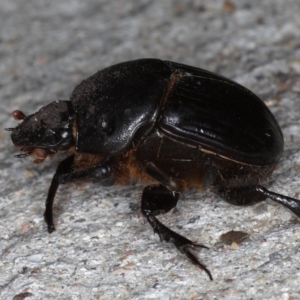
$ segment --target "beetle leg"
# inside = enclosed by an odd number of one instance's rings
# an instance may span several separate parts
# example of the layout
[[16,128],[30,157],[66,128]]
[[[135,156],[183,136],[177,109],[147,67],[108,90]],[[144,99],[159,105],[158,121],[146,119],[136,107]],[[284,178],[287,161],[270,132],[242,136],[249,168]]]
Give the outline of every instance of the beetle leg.
[[250,205],[264,200],[268,198],[279,203],[283,205],[289,209],[299,217],[300,217],[300,201],[296,199],[272,192],[265,188],[261,186],[257,185],[251,186],[246,186],[230,188],[221,188],[218,192],[224,199],[232,204],[237,205]]
[[48,228],[48,232],[51,233],[55,230],[53,219],[53,206],[54,198],[60,182],[59,177],[63,174],[71,172],[71,167],[74,161],[74,154],[61,162],[58,166],[56,172],[53,177],[52,180],[48,193],[45,205],[46,206],[44,214],[44,218]]
[[[170,189],[178,189],[176,182],[174,181],[159,168],[152,162],[147,162],[144,168],[144,171],[159,182]],[[175,205],[174,208],[176,205],[175,203]]]
[[83,170],[79,171],[72,171],[72,165],[74,161],[74,154],[60,163],[57,168],[56,172],[53,177],[48,193],[45,206],[46,206],[44,217],[46,223],[48,228],[48,232],[51,233],[55,230],[53,219],[53,204],[56,192],[60,184],[63,184],[68,182],[75,181],[82,179],[95,179],[100,180],[108,178],[110,175],[110,167],[107,165],[100,165]]
[[200,247],[203,248],[208,248],[205,246],[200,244],[196,244],[184,237],[175,232],[167,227],[158,220],[155,216],[166,213],[176,206],[179,196],[179,192],[171,191],[163,185],[150,185],[145,188],[142,195],[142,202],[141,209],[143,214],[154,230],[154,232],[158,234],[160,238],[161,242],[164,241],[173,243],[180,252],[185,254],[192,262],[206,272],[210,279],[213,280],[212,276],[209,270],[200,262],[198,260],[194,254],[190,252],[190,248]]

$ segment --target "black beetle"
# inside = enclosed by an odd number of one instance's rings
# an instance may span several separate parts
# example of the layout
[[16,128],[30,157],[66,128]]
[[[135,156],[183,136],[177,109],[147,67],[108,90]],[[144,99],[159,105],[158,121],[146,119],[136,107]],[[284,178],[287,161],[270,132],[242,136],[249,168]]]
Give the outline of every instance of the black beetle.
[[265,187],[283,151],[283,135],[276,120],[263,101],[244,87],[224,77],[201,69],[172,62],[155,59],[140,59],[115,65],[98,72],[78,85],[73,92],[70,101],[55,101],[26,117],[21,111],[13,111],[14,119],[23,120],[16,128],[7,128],[12,131],[11,138],[16,147],[20,147],[23,152],[15,157],[24,157],[33,153],[36,158],[35,162],[39,162],[60,150],[70,150],[73,154],[60,163],[52,180],[46,202],[45,219],[50,234],[54,229],[52,210],[54,198],[59,185],[65,183],[82,179],[93,179],[106,185],[125,184],[139,180],[147,184],[142,195],[141,211],[162,241],[171,242],[195,264],[205,271],[212,281],[211,272],[191,253],[190,248],[206,246],[196,244],[163,225],[155,216],[169,211],[176,206],[180,192],[188,188],[202,189],[208,187],[229,202],[236,205],[250,205],[269,198],[284,205],[300,217],[300,201],[268,191]]

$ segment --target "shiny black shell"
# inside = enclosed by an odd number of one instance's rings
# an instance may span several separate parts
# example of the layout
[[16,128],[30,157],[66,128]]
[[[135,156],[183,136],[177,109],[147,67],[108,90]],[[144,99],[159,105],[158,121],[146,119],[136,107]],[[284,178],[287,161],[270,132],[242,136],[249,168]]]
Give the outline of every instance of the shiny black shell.
[[283,137],[278,123],[264,102],[246,88],[224,77],[201,69],[172,62],[155,59],[141,59],[115,65],[100,71],[82,82],[74,91],[70,100],[76,113],[77,127],[76,149],[78,152],[93,153],[107,157],[121,153],[142,143],[152,132],[157,131],[184,144],[199,148],[203,152],[214,154],[220,157],[245,164],[263,166],[275,164],[278,160],[283,150]]

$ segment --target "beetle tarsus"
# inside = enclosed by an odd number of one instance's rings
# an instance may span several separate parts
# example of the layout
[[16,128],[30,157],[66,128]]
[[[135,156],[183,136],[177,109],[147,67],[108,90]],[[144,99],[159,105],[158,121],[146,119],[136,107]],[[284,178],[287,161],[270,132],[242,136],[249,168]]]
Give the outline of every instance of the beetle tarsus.
[[180,252],[184,254],[189,258],[191,262],[199,267],[206,272],[211,281],[213,280],[212,276],[210,272],[196,257],[190,250],[190,248],[200,247],[201,248],[208,248],[205,246],[200,244],[196,244],[172,230],[167,227],[158,220],[155,216],[161,214],[165,213],[169,211],[176,206],[179,197],[179,193],[168,190],[165,186],[161,185],[150,185],[144,189],[142,197],[142,212],[154,230],[154,232],[158,234],[161,242],[165,241],[173,243]]
[[[196,257],[189,249],[190,246],[191,248],[191,245],[187,245],[186,245],[182,247],[179,250],[187,256],[193,264],[197,266],[204,271],[205,271],[211,281],[213,281],[213,278],[210,271],[206,268],[206,266],[201,263]],[[194,247],[208,248],[206,246],[195,244],[192,245]]]

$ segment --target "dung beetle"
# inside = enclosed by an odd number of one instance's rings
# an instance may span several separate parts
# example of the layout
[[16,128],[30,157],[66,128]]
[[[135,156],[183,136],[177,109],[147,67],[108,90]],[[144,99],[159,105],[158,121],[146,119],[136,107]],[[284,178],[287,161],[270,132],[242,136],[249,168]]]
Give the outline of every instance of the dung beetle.
[[203,189],[209,188],[230,203],[237,205],[251,205],[269,198],[285,206],[300,217],[300,201],[270,191],[265,188],[272,172],[282,153],[284,144],[282,132],[275,118],[263,101],[246,88],[224,77],[205,70],[173,62],[156,59],[140,59],[114,65],[96,73],[79,84],[73,92],[69,101],[55,101],[28,116],[18,110],[13,112],[14,119],[23,121],[15,128],[7,128],[11,133],[12,142],[23,152],[15,157],[25,157],[34,153],[36,163],[40,162],[59,151],[69,150],[72,154],[59,164],[52,180],[46,201],[45,218],[49,234],[55,230],[53,220],[53,204],[56,192],[60,184],[85,179],[92,179],[104,185],[123,184],[140,181],[146,185],[142,193],[141,211],[161,240],[172,243],[212,279],[211,273],[196,257],[190,250],[196,247],[207,248],[203,245],[196,244],[165,226],[155,216],[169,211],[176,206],[180,193],[189,188]]

